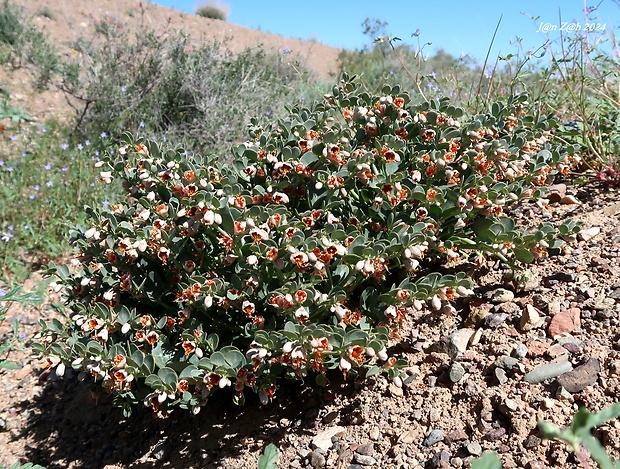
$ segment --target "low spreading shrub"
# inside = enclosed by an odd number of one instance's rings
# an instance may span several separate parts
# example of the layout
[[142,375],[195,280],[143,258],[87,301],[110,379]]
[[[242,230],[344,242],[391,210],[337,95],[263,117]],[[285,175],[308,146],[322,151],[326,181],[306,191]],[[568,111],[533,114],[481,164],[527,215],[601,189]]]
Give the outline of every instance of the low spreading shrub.
[[[67,296],[68,320],[43,323],[42,339],[36,350],[48,356],[58,375],[70,367],[100,383],[128,413],[134,403],[143,402],[154,409],[176,405],[198,412],[215,390],[232,387],[234,399],[242,403],[247,389],[257,392],[263,404],[273,399],[280,378],[300,379],[312,374],[323,385],[329,369],[340,369],[345,375],[365,369],[365,376],[383,372],[398,383],[406,362],[387,355],[387,340],[398,338],[398,326],[407,316],[426,307],[438,313],[455,312],[453,300],[471,293],[472,282],[465,273],[471,264],[482,265],[492,256],[512,266],[546,257],[548,248],[559,246],[554,227],[547,223],[530,232],[518,230],[506,211],[524,199],[538,200],[554,172],[564,172],[579,158],[553,140],[554,119],[528,114],[527,96],[521,95],[493,105],[487,114],[466,116],[446,99],[414,105],[398,86],[384,88],[378,97],[362,91],[357,81],[346,76],[323,101],[310,108],[295,107],[288,118],[262,126],[254,119],[250,128],[250,140],[233,148],[233,165],[222,164],[223,158],[167,149],[150,141],[130,140],[119,151],[98,163],[104,183],[121,183],[127,195],[104,209],[87,208],[90,223],[71,232],[79,253],[71,265],[51,266]],[[559,233],[568,235],[572,227],[563,224]]]
[[216,19],[226,21],[228,14],[228,10],[226,6],[209,3],[199,7],[196,11],[196,15],[212,19]]

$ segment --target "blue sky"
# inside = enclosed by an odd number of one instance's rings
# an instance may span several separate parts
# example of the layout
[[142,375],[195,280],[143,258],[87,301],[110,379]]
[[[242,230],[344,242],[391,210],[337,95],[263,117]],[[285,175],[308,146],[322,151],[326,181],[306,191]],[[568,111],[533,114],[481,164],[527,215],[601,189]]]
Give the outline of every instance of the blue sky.
[[[416,0],[394,0],[390,1],[364,0],[351,1],[337,0],[314,0],[302,3],[289,0],[228,0],[222,3],[229,8],[228,22],[278,34],[288,38],[314,39],[332,46],[352,49],[361,48],[372,41],[362,33],[362,24],[366,18],[376,18],[388,23],[387,32],[409,44],[416,45],[418,40],[410,35],[419,29],[421,44],[432,43],[423,50],[431,54],[440,47],[456,57],[466,53],[482,62],[486,54],[498,21],[502,17],[500,27],[492,51],[492,58],[516,51],[515,41],[519,37],[525,51],[539,47],[548,39],[558,39],[563,21],[566,35],[584,34],[585,25],[584,6],[597,7],[589,23],[600,23],[599,30],[590,32],[590,38],[596,39],[616,31],[620,23],[620,4],[610,0],[527,0],[503,2],[499,0],[423,2]],[[204,2],[193,0],[150,0],[155,3],[191,13]],[[546,34],[538,29],[557,29]]]

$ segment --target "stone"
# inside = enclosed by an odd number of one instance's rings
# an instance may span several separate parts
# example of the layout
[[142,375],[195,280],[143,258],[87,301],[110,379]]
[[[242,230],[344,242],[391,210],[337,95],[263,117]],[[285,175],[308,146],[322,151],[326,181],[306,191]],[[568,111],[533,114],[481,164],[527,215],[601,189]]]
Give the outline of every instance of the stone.
[[431,467],[438,468],[450,468],[450,462],[451,454],[444,450],[443,450],[431,457]]
[[528,331],[532,329],[540,327],[544,322],[544,318],[542,318],[540,313],[538,309],[528,303],[523,310],[520,320],[520,328],[524,331]]
[[518,344],[514,349],[512,353],[513,356],[518,359],[521,359],[526,357],[529,351],[527,346],[524,344]]
[[477,456],[478,456],[482,453],[482,449],[481,445],[477,442],[471,442],[473,443],[469,443],[466,447],[466,449],[470,455]]
[[596,382],[601,369],[600,363],[596,358],[591,358],[584,363],[584,364],[577,367],[575,369],[564,374],[558,378],[558,382],[564,389],[570,393],[577,393],[583,391],[588,386],[594,385]]
[[567,195],[563,197],[559,200],[560,205],[561,204],[568,205],[573,205],[577,204],[579,205],[582,203],[573,195]]
[[467,349],[467,347],[471,338],[475,332],[473,329],[466,328],[462,328],[455,331],[449,337],[449,344],[448,344],[451,354],[456,355],[464,353]]
[[485,298],[489,299],[492,303],[504,303],[511,302],[514,298],[514,294],[512,291],[502,288],[498,288],[498,289],[485,293]]
[[506,384],[508,381],[508,377],[505,370],[501,368],[495,368],[494,373],[500,385]]
[[601,230],[600,227],[594,227],[584,229],[579,232],[577,236],[579,240],[587,242],[599,234]]
[[572,364],[567,360],[563,360],[558,362],[554,362],[538,366],[525,375],[523,380],[531,384],[537,384],[549,379],[555,378],[563,374],[572,370]]
[[398,441],[405,444],[409,444],[413,443],[423,436],[419,430],[408,430],[404,432],[399,436]]
[[363,455],[356,453],[355,453],[354,457],[354,461],[359,464],[363,466],[372,466],[376,464],[376,459],[371,456]]
[[327,414],[322,418],[322,422],[326,424],[328,424],[332,422],[338,418],[338,412],[336,411],[332,411]]
[[542,440],[538,437],[534,435],[530,434],[526,439],[523,444],[524,447],[530,449],[535,448],[541,444]]
[[429,447],[437,443],[442,440],[444,436],[444,432],[443,431],[439,429],[435,429],[430,432],[426,438],[423,443],[425,447],[426,446]]
[[372,427],[369,433],[369,437],[373,440],[377,441],[380,437],[380,431],[378,427]]
[[449,374],[450,380],[454,383],[456,383],[460,381],[463,377],[465,373],[465,369],[464,368],[460,363],[456,362],[455,361],[450,368]]
[[580,315],[582,311],[578,308],[571,308],[557,314],[552,318],[548,328],[548,333],[551,338],[566,333],[571,333],[576,329],[581,327],[581,320]]
[[167,440],[164,439],[155,445],[151,452],[151,457],[159,461],[167,461],[170,455],[171,449],[170,445]]
[[320,469],[324,467],[325,467],[326,461],[326,460],[325,456],[321,453],[315,450],[311,452],[308,456],[308,461],[313,469]]
[[359,454],[369,456],[373,454],[374,452],[374,444],[370,443],[366,444],[359,445],[355,452]]
[[551,346],[547,343],[542,341],[535,340],[531,341],[528,341],[526,345],[527,345],[530,357],[535,358],[542,357]]
[[505,355],[503,355],[499,357],[498,356],[495,362],[496,367],[498,367],[504,369],[512,369],[516,367],[520,361],[516,358],[515,358]]
[[452,431],[446,435],[445,440],[449,443],[466,440],[468,439],[468,435],[466,434],[464,430],[459,428]]
[[571,393],[564,388],[563,386],[559,386],[557,390],[555,395],[556,399],[568,401],[568,402],[573,403],[574,399]]
[[311,444],[311,448],[320,448],[324,451],[327,451],[332,445],[332,437],[344,432],[346,428],[339,426],[333,426],[335,427],[330,427],[320,432],[312,439]]
[[388,389],[392,397],[402,397],[404,394],[402,387],[397,386],[397,385],[393,383],[389,385]]
[[15,372],[14,377],[15,380],[19,381],[21,380],[33,372],[33,370],[32,366],[28,364],[19,370]]
[[489,315],[485,317],[484,321],[485,325],[491,328],[495,328],[502,324],[508,319],[508,315],[505,313],[495,313]]
[[493,429],[486,433],[484,436],[488,441],[494,441],[498,440],[503,437],[506,433],[506,429],[502,427],[498,427],[500,428]]

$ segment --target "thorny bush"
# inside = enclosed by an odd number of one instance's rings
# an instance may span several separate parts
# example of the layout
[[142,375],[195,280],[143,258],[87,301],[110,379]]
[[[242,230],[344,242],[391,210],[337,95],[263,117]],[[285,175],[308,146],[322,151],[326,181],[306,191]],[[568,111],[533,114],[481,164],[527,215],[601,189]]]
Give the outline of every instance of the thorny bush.
[[[148,141],[131,141],[99,164],[105,184],[121,180],[127,196],[105,209],[87,209],[91,225],[72,231],[80,255],[68,266],[51,266],[67,296],[68,324],[56,320],[46,323],[38,349],[61,376],[69,366],[100,383],[127,412],[140,400],[155,410],[174,404],[198,412],[215,390],[231,386],[235,400],[242,403],[246,389],[256,391],[264,404],[275,396],[279,377],[298,379],[314,374],[318,384],[325,384],[328,369],[340,369],[345,375],[364,369],[366,377],[383,371],[398,383],[406,361],[387,356],[386,345],[406,316],[425,307],[437,312],[454,312],[453,299],[471,294],[472,282],[459,265],[481,264],[493,256],[512,266],[546,257],[548,248],[559,246],[556,230],[548,223],[531,232],[518,231],[504,210],[524,199],[541,199],[546,181],[557,171],[565,173],[578,156],[553,142],[554,120],[529,115],[524,94],[492,106],[488,114],[466,117],[446,99],[412,106],[406,93],[397,86],[384,88],[380,97],[361,91],[357,81],[344,75],[339,86],[312,108],[294,108],[288,118],[263,127],[253,120],[249,140],[233,149],[234,162],[227,166],[218,158],[164,149]],[[572,226],[561,226],[560,234],[570,234]]]

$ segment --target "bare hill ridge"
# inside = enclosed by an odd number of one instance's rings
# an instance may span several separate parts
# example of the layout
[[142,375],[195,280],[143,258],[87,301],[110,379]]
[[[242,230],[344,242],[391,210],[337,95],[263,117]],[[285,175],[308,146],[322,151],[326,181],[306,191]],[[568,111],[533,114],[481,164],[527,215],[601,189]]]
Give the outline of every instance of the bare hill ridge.
[[[34,16],[33,22],[48,35],[51,42],[62,52],[68,52],[67,44],[81,36],[89,37],[97,23],[102,20],[117,21],[133,26],[144,25],[154,29],[183,31],[189,35],[193,43],[217,41],[234,54],[249,48],[261,47],[269,51],[287,51],[285,61],[297,62],[305,68],[314,72],[320,79],[331,79],[337,70],[337,59],[341,50],[317,42],[285,38],[276,34],[254,30],[224,21],[206,18],[139,0],[51,0],[18,0],[18,4],[28,17]],[[9,73],[5,70],[0,70],[0,83],[8,87],[15,103],[33,115],[42,118],[51,114],[63,113],[66,104],[63,96],[54,92],[34,93],[30,88],[26,73],[20,71]]]

